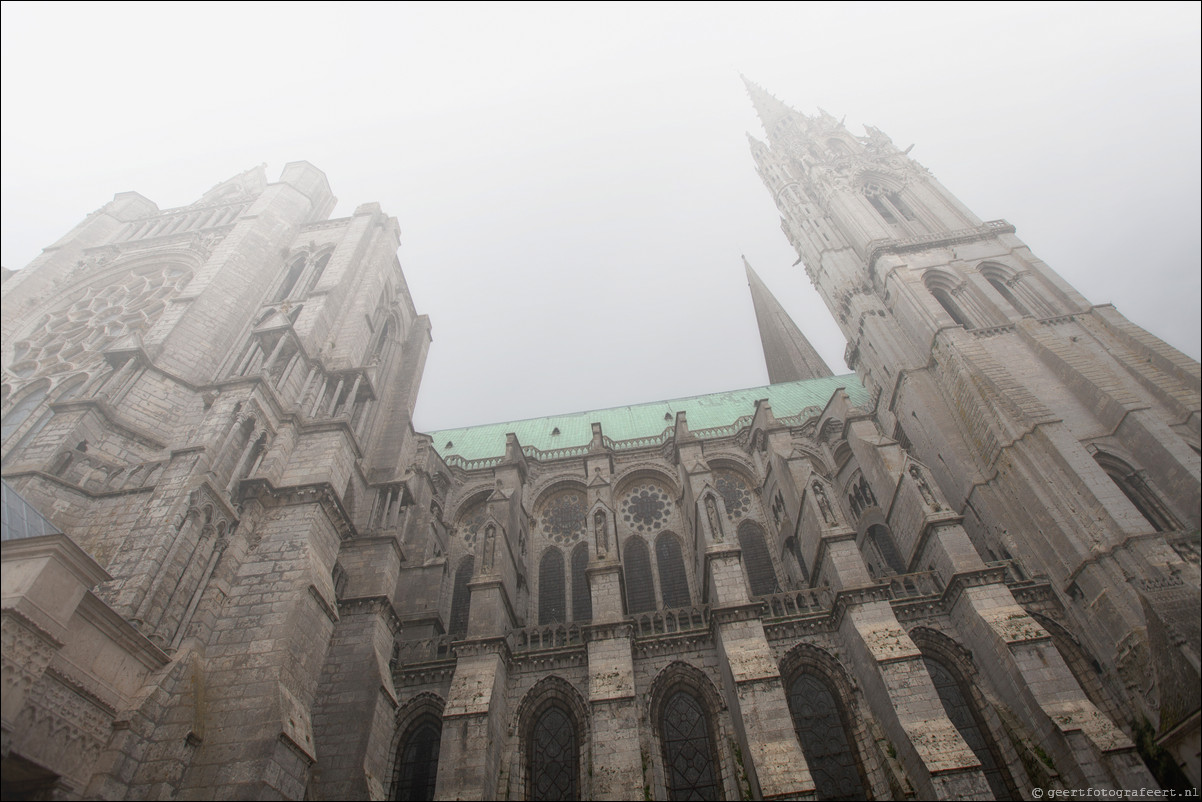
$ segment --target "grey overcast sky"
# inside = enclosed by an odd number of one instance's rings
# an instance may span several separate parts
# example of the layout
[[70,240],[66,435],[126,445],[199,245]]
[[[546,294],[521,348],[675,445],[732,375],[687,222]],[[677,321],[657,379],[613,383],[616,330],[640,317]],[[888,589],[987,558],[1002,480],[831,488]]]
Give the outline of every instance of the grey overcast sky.
[[402,227],[400,258],[417,307],[432,318],[433,338],[414,423],[430,430],[708,393],[768,383],[739,254],[745,254],[836,372],[845,372],[842,338],[778,227],[778,214],[755,172],[744,132],[763,135],[738,74],[743,73],[801,112],[824,108],[860,134],[862,122],[880,127],[983,219],[1007,218],[1033,250],[1094,303],[1108,303],[1196,359],[1200,351],[1200,4],[670,3],[664,4],[4,3],[2,9],[2,264],[18,269],[118,191],[136,190],[164,208],[190,204],[214,184],[261,162],[275,181],[286,162],[307,159],[325,172],[339,201],[335,217],[376,200]]

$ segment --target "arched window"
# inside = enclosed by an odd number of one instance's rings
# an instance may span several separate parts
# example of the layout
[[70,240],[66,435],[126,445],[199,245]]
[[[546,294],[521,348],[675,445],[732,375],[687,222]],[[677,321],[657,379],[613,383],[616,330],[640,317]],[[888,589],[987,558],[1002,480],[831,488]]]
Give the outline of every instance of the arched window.
[[908,205],[897,192],[890,192],[887,196],[889,202],[898,213],[905,219],[909,221],[916,221],[916,216]]
[[896,548],[890,531],[886,526],[878,524],[870,527],[867,531],[868,537],[872,542],[890,570],[896,574],[905,573],[906,567]]
[[1011,307],[1021,315],[1030,317],[1031,313],[1017,298],[1000,278],[993,276],[987,276],[987,280],[992,287],[1002,296]]
[[623,566],[624,580],[626,588],[628,612],[633,614],[656,609],[655,595],[648,548],[644,540],[636,535],[632,535],[624,542]]
[[1147,522],[1157,531],[1173,531],[1180,528],[1180,524],[1150,488],[1140,473],[1118,458],[1108,454],[1099,452],[1094,454],[1094,459]]
[[278,303],[288,298],[300,277],[303,272],[306,263],[307,257],[303,255],[293,262],[284,278],[272,299],[271,303]]
[[541,625],[566,621],[565,580],[564,559],[558,548],[550,547],[544,551],[540,561],[539,576],[539,606],[538,621]]
[[669,695],[663,707],[660,722],[660,731],[666,779],[670,800],[715,800],[723,798],[718,778],[713,736],[709,718],[701,701],[687,689],[679,689]]
[[387,345],[391,329],[391,320],[385,321],[385,323],[374,345],[369,359],[367,364],[375,364],[381,362],[383,357],[384,351]]
[[421,716],[410,725],[400,742],[395,773],[393,800],[403,801],[408,800],[420,801],[433,800],[437,774],[441,734],[441,720],[430,712]]
[[749,582],[751,595],[756,596],[768,595],[779,591],[779,587],[768,550],[766,546],[763,529],[753,521],[743,521],[736,532],[742,550],[743,562]]
[[[61,387],[53,402],[57,403],[67,401],[77,396],[82,391],[86,381],[86,376],[78,376]],[[25,434],[16,449],[19,449],[32,440],[51,420],[55,414],[53,409],[48,409]]]
[[306,295],[316,287],[321,278],[330,259],[330,254],[328,253],[319,258],[315,264],[310,275],[306,281],[303,294]]
[[796,537],[790,535],[785,542],[785,551],[793,560],[797,568],[799,581],[805,585],[809,585],[809,578],[806,564]]
[[891,225],[896,225],[898,221],[891,208],[883,200],[880,196],[873,194],[868,196],[870,203],[882,218]]
[[572,612],[572,621],[588,621],[592,620],[591,596],[586,572],[589,556],[588,543],[582,542],[575,547],[571,554]]
[[536,719],[528,741],[529,799],[534,800],[574,800],[579,798],[578,787],[579,744],[575,725],[569,712],[557,704],[552,703],[545,707]]
[[967,321],[965,316],[953,300],[948,292],[941,288],[932,288],[931,292],[933,296],[953,320],[957,324],[966,328],[971,328]]
[[0,424],[0,441],[6,440],[30,415],[45,398],[48,387],[44,385],[29,393],[9,410]]
[[788,703],[796,732],[816,787],[817,798],[825,800],[850,800],[867,798],[854,751],[848,739],[843,717],[832,692],[826,683],[812,673],[801,673],[793,680],[788,689]]
[[994,752],[994,748],[978,712],[969,702],[953,674],[943,663],[924,655],[924,662],[934,684],[947,715],[982,765],[983,772],[996,799],[1005,800],[1016,798],[1007,783]]
[[661,595],[663,606],[667,608],[688,606],[691,602],[686,572],[679,541],[675,535],[669,532],[664,532],[657,536],[655,543],[657,567],[660,581]]
[[473,576],[474,570],[474,556],[469,555],[462,559],[456,572],[453,589],[449,628],[448,633],[452,635],[461,635],[466,634],[468,626],[470,607],[470,590],[468,586]]

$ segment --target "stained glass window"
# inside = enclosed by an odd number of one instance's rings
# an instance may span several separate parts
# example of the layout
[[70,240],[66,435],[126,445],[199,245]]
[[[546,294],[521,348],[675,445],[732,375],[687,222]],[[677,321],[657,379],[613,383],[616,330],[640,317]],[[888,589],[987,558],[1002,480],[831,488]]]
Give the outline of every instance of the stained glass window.
[[811,674],[800,674],[789,687],[789,706],[796,732],[816,787],[817,798],[825,800],[843,800],[864,799],[866,795],[856,763],[856,756],[849,742],[833,695],[825,683]]
[[543,505],[540,518],[541,533],[556,543],[564,544],[572,542],[580,538],[584,534],[586,514],[584,493],[576,490],[568,490],[557,493]]
[[739,526],[737,534],[742,553],[743,562],[749,581],[751,595],[758,596],[775,593],[780,590],[765,541],[763,529],[757,524],[751,521],[745,521]]
[[664,532],[657,537],[655,542],[657,563],[663,606],[667,608],[688,606],[691,602],[686,572],[679,541],[675,535],[669,532]]
[[28,394],[8,412],[0,426],[0,440],[5,439],[22,424],[44,399],[46,395],[46,387],[42,387],[37,390]]
[[475,544],[480,530],[487,516],[487,504],[482,501],[472,505],[460,514],[458,524],[459,533],[469,547]]
[[991,748],[984,728],[979,721],[977,712],[973,709],[950,670],[939,661],[924,656],[924,662],[934,684],[946,713],[982,765],[983,772],[996,799],[1005,800],[1015,798],[1008,786]]
[[561,552],[557,548],[549,547],[544,552],[540,561],[539,576],[539,609],[538,620],[540,625],[566,621],[565,579],[564,560]]
[[536,722],[530,739],[529,750],[530,800],[577,800],[578,748],[575,728],[569,713],[557,706],[550,706],[543,711]]
[[449,634],[456,635],[466,634],[468,625],[470,604],[470,590],[467,584],[471,581],[474,571],[474,556],[467,556],[460,563],[456,572],[453,590],[449,629]]
[[868,534],[875,544],[879,553],[893,572],[899,574],[905,573],[905,566],[895,546],[891,533],[887,527],[878,524],[871,526],[868,530]]
[[572,621],[588,621],[592,619],[591,598],[586,571],[589,557],[588,547],[587,543],[580,543],[573,550],[571,555]]
[[715,472],[715,486],[722,497],[728,514],[734,519],[738,520],[748,513],[751,507],[751,491],[743,477],[731,470],[720,470]]
[[672,507],[670,496],[667,490],[657,484],[650,482],[645,482],[635,487],[623,498],[621,513],[623,519],[630,528],[639,532],[648,532],[655,531],[666,523]]
[[441,721],[431,714],[423,716],[411,725],[406,735],[402,738],[395,778],[394,800],[433,800],[438,766],[441,732]]
[[624,542],[623,569],[629,614],[651,611],[656,608],[655,596],[648,547],[641,537],[631,536]]
[[707,717],[701,702],[688,691],[680,690],[670,696],[664,706],[661,722],[661,732],[669,797],[673,800],[716,800],[722,798],[714,763],[714,753]]

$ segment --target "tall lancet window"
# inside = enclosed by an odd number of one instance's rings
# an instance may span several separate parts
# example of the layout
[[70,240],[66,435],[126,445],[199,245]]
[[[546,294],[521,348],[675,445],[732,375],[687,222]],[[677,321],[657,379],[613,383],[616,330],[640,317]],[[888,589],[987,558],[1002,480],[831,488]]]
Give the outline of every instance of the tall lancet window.
[[450,618],[448,633],[452,635],[463,635],[467,633],[471,601],[469,584],[473,576],[474,570],[474,556],[469,555],[463,558],[456,572],[453,588]]
[[423,802],[434,799],[441,734],[441,720],[433,714],[425,714],[412,723],[402,738],[398,753],[393,800]]
[[628,613],[652,612],[656,607],[655,592],[652,576],[649,552],[645,541],[637,535],[628,537],[624,544],[623,563],[624,582],[626,587]]
[[539,604],[538,621],[539,625],[564,622],[566,618],[565,585],[565,569],[563,556],[558,548],[550,547],[544,551],[540,561],[539,576]]
[[841,713],[834,696],[826,683],[812,674],[804,673],[797,676],[789,686],[788,703],[796,732],[816,787],[817,797],[823,800],[850,800],[867,798],[857,764],[857,756],[849,742]]
[[924,662],[934,684],[947,715],[982,765],[982,770],[996,799],[1003,800],[1016,798],[1007,783],[995,753],[996,748],[980,718],[980,714],[969,701],[956,678],[944,664],[925,655]]
[[672,532],[663,532],[657,536],[655,543],[657,568],[659,575],[662,601],[665,608],[683,607],[691,604],[687,577],[680,542]]
[[579,747],[577,729],[570,713],[557,704],[551,704],[544,709],[536,719],[529,741],[529,768],[530,788],[529,799],[534,800],[574,800],[579,798],[578,781]]
[[587,543],[582,542],[576,545],[571,552],[571,573],[572,621],[588,621],[592,619],[591,596],[586,572],[589,558],[589,548]]
[[742,559],[749,582],[751,595],[756,596],[769,595],[780,590],[769,552],[766,546],[763,529],[753,521],[744,521],[738,527],[737,534],[742,554]]
[[716,768],[712,733],[708,715],[701,701],[688,690],[682,689],[673,693],[664,704],[660,724],[660,734],[664,755],[666,779],[670,800],[717,800],[723,798]]

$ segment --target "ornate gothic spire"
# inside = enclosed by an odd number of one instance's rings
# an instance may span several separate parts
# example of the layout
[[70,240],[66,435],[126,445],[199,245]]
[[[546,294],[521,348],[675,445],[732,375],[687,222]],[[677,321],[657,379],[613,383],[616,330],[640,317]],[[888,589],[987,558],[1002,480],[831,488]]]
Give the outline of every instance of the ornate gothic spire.
[[832,376],[833,373],[744,257],[743,260],[751,292],[770,380],[772,384]]
[[770,140],[774,137],[777,126],[781,121],[786,120],[804,118],[801,114],[787,105],[747,78],[741,75],[758,116]]

